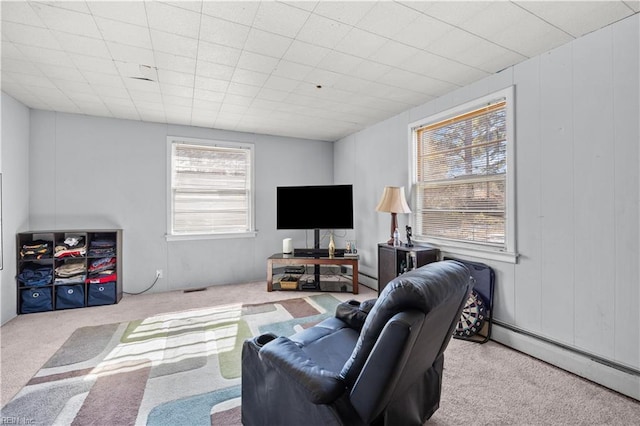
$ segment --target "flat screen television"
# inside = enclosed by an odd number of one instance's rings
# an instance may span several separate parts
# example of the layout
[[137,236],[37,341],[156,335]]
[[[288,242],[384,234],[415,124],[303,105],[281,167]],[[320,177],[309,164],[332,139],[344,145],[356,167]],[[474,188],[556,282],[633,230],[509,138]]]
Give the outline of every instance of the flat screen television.
[[281,230],[332,229],[353,229],[353,192],[352,185],[321,185],[319,186],[281,186],[276,188],[277,229]]

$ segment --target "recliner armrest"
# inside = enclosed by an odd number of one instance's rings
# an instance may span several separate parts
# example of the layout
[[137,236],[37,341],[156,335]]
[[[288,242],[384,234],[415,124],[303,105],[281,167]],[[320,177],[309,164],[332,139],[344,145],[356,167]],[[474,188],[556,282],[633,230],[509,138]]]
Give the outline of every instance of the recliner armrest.
[[306,398],[315,404],[327,404],[338,398],[345,391],[345,384],[337,372],[328,371],[314,362],[305,352],[292,341],[285,337],[278,337],[261,348],[259,353],[260,357],[266,360],[282,374],[287,376],[303,390]]
[[363,326],[368,314],[374,305],[376,300],[374,298],[363,302],[359,302],[355,300],[350,300],[339,304],[336,309],[335,318],[339,319],[355,330],[360,331]]

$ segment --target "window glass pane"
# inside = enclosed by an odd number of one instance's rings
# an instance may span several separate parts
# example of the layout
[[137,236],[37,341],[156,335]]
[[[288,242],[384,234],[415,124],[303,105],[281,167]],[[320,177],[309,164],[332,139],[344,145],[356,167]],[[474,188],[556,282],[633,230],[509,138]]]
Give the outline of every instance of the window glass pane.
[[467,183],[457,183],[438,185],[418,186],[418,201],[424,205],[423,210],[477,210],[497,212],[503,212],[505,208],[505,182],[503,178],[498,180],[473,182]]
[[424,235],[461,241],[501,245],[505,244],[504,225],[504,218],[502,214],[498,213],[494,214],[484,213],[450,212],[427,211],[420,214],[419,222],[420,230]]
[[501,246],[506,243],[505,219],[506,215],[507,134],[506,123],[506,102],[502,101],[415,130],[417,147],[416,168],[417,175],[416,190],[416,235]]
[[235,148],[220,146],[185,144],[174,142],[172,148],[172,234],[205,234],[239,232],[251,230],[250,210],[251,184],[251,150],[246,148]]
[[221,188],[245,188],[247,184],[248,164],[248,153],[240,150],[231,150],[207,148],[200,148],[188,146],[178,146],[175,151],[174,162],[174,187],[208,188],[212,187]]

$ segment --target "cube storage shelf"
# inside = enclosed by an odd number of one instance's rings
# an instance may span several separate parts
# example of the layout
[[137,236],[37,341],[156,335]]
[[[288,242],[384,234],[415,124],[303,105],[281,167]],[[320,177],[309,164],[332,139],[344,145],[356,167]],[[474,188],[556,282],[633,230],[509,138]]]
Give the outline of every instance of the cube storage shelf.
[[67,230],[22,232],[17,234],[17,313],[21,314],[115,304],[122,299],[122,229],[100,229],[98,230]]

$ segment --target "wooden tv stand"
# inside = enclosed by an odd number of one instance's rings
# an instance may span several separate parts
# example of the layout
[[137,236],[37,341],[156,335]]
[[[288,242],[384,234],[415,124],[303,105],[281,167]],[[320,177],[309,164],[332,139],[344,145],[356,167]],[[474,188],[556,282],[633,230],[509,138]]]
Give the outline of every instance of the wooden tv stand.
[[[332,257],[304,257],[278,253],[271,256],[267,259],[267,291],[272,292],[274,289],[273,277],[274,277],[273,271],[274,265],[290,266],[309,265],[314,265],[315,272],[313,277],[318,288],[314,291],[322,291],[322,281],[318,282],[319,271],[319,266],[324,265],[344,265],[351,266],[352,270],[351,282],[353,294],[358,294],[358,256]],[[306,290],[299,285],[296,290]]]

